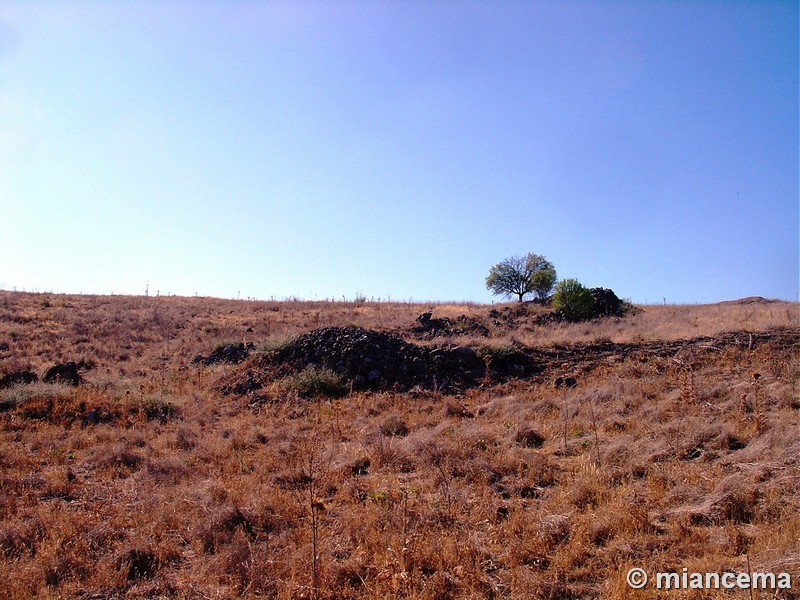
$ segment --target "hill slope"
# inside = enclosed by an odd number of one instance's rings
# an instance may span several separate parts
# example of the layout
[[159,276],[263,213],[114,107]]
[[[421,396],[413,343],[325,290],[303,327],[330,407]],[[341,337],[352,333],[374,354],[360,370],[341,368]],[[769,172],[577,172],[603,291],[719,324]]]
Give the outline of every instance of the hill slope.
[[[797,304],[756,302],[695,306],[647,306],[627,317],[580,324],[541,323],[545,309],[532,305],[433,305],[349,303],[255,303],[196,298],[143,298],[0,293],[0,375],[25,369],[40,376],[55,363],[76,361],[82,380],[78,387],[37,383],[0,389],[0,597],[134,598],[138,597],[415,598],[659,598],[655,588],[633,593],[624,580],[631,566],[651,571],[784,571],[793,575],[794,590],[780,590],[778,597],[796,597],[800,567],[800,429],[800,315]],[[444,392],[436,386],[345,392],[341,397],[312,396],[297,374],[274,367],[274,356],[300,334],[319,328],[348,326],[383,332],[427,351],[466,346],[489,358],[489,372],[472,384]],[[219,346],[251,342],[254,348],[241,363],[191,364]],[[536,367],[516,377],[493,377],[491,364],[512,352],[522,352]],[[418,317],[425,311],[452,324],[444,334],[420,331]],[[226,383],[259,376],[260,388],[231,393]]]

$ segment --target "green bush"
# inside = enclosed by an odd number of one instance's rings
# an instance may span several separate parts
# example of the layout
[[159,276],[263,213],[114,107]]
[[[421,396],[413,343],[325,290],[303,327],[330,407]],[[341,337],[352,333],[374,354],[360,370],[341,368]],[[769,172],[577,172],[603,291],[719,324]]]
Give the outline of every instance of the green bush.
[[575,279],[566,279],[561,281],[555,286],[555,290],[552,301],[553,307],[566,319],[573,322],[585,320],[592,317],[594,305],[594,300],[589,289],[588,289]]

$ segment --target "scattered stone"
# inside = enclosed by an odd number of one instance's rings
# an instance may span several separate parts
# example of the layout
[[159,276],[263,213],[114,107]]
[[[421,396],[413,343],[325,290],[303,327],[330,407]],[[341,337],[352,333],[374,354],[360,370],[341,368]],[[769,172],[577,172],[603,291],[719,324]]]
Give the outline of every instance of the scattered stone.
[[55,365],[49,369],[48,369],[43,378],[44,383],[65,383],[75,386],[79,385],[81,379],[78,370],[78,365],[74,362],[69,362]]
[[37,382],[38,378],[36,374],[26,370],[12,372],[3,376],[0,380],[0,389],[10,387],[19,384],[29,384]]
[[411,329],[415,333],[430,333],[435,336],[440,331],[448,329],[452,323],[451,319],[445,317],[443,318],[432,318],[432,312],[425,312],[416,319],[418,325]]
[[555,379],[554,383],[554,387],[558,388],[565,387],[571,388],[576,386],[577,382],[576,378],[570,376],[564,377],[559,376]]
[[246,360],[249,356],[251,351],[255,350],[255,345],[251,342],[246,343],[228,344],[217,348],[207,357],[198,354],[192,361],[192,364],[203,364],[207,366],[219,363],[226,363],[237,364]]
[[411,333],[420,339],[430,339],[440,336],[467,335],[479,335],[484,337],[489,335],[489,329],[477,320],[462,314],[454,320],[446,317],[437,318],[433,318],[431,312],[427,312],[420,315],[416,320],[417,324],[411,328]]
[[218,389],[222,393],[226,395],[232,394],[239,395],[246,395],[262,388],[263,384],[256,372],[247,370],[249,371],[241,374],[237,374],[233,377],[221,383]]

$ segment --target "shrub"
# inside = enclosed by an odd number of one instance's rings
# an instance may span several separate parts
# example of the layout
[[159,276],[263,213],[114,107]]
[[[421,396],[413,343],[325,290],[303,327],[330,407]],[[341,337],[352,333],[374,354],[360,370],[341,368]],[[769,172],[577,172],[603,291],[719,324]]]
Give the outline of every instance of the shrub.
[[410,432],[407,424],[401,416],[396,414],[389,415],[381,424],[379,429],[384,436],[396,436],[400,437],[405,436]]
[[566,319],[574,322],[588,319],[592,317],[594,306],[594,300],[592,294],[588,289],[575,279],[566,279],[561,281],[556,285],[552,303],[554,308]]

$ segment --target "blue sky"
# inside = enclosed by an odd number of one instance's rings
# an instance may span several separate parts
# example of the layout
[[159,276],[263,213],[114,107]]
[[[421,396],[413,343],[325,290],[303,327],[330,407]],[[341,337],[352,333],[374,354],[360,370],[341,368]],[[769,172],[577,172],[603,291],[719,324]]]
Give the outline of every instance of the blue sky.
[[14,2],[0,3],[0,288],[56,292],[197,294],[227,297],[371,298],[492,301],[483,283],[491,265],[513,254],[540,253],[552,260],[560,277],[575,277],[588,286],[605,286],[637,302],[710,302],[753,295],[797,300],[800,275],[800,224],[798,192],[798,3],[785,1],[542,1],[364,2],[140,1]]

